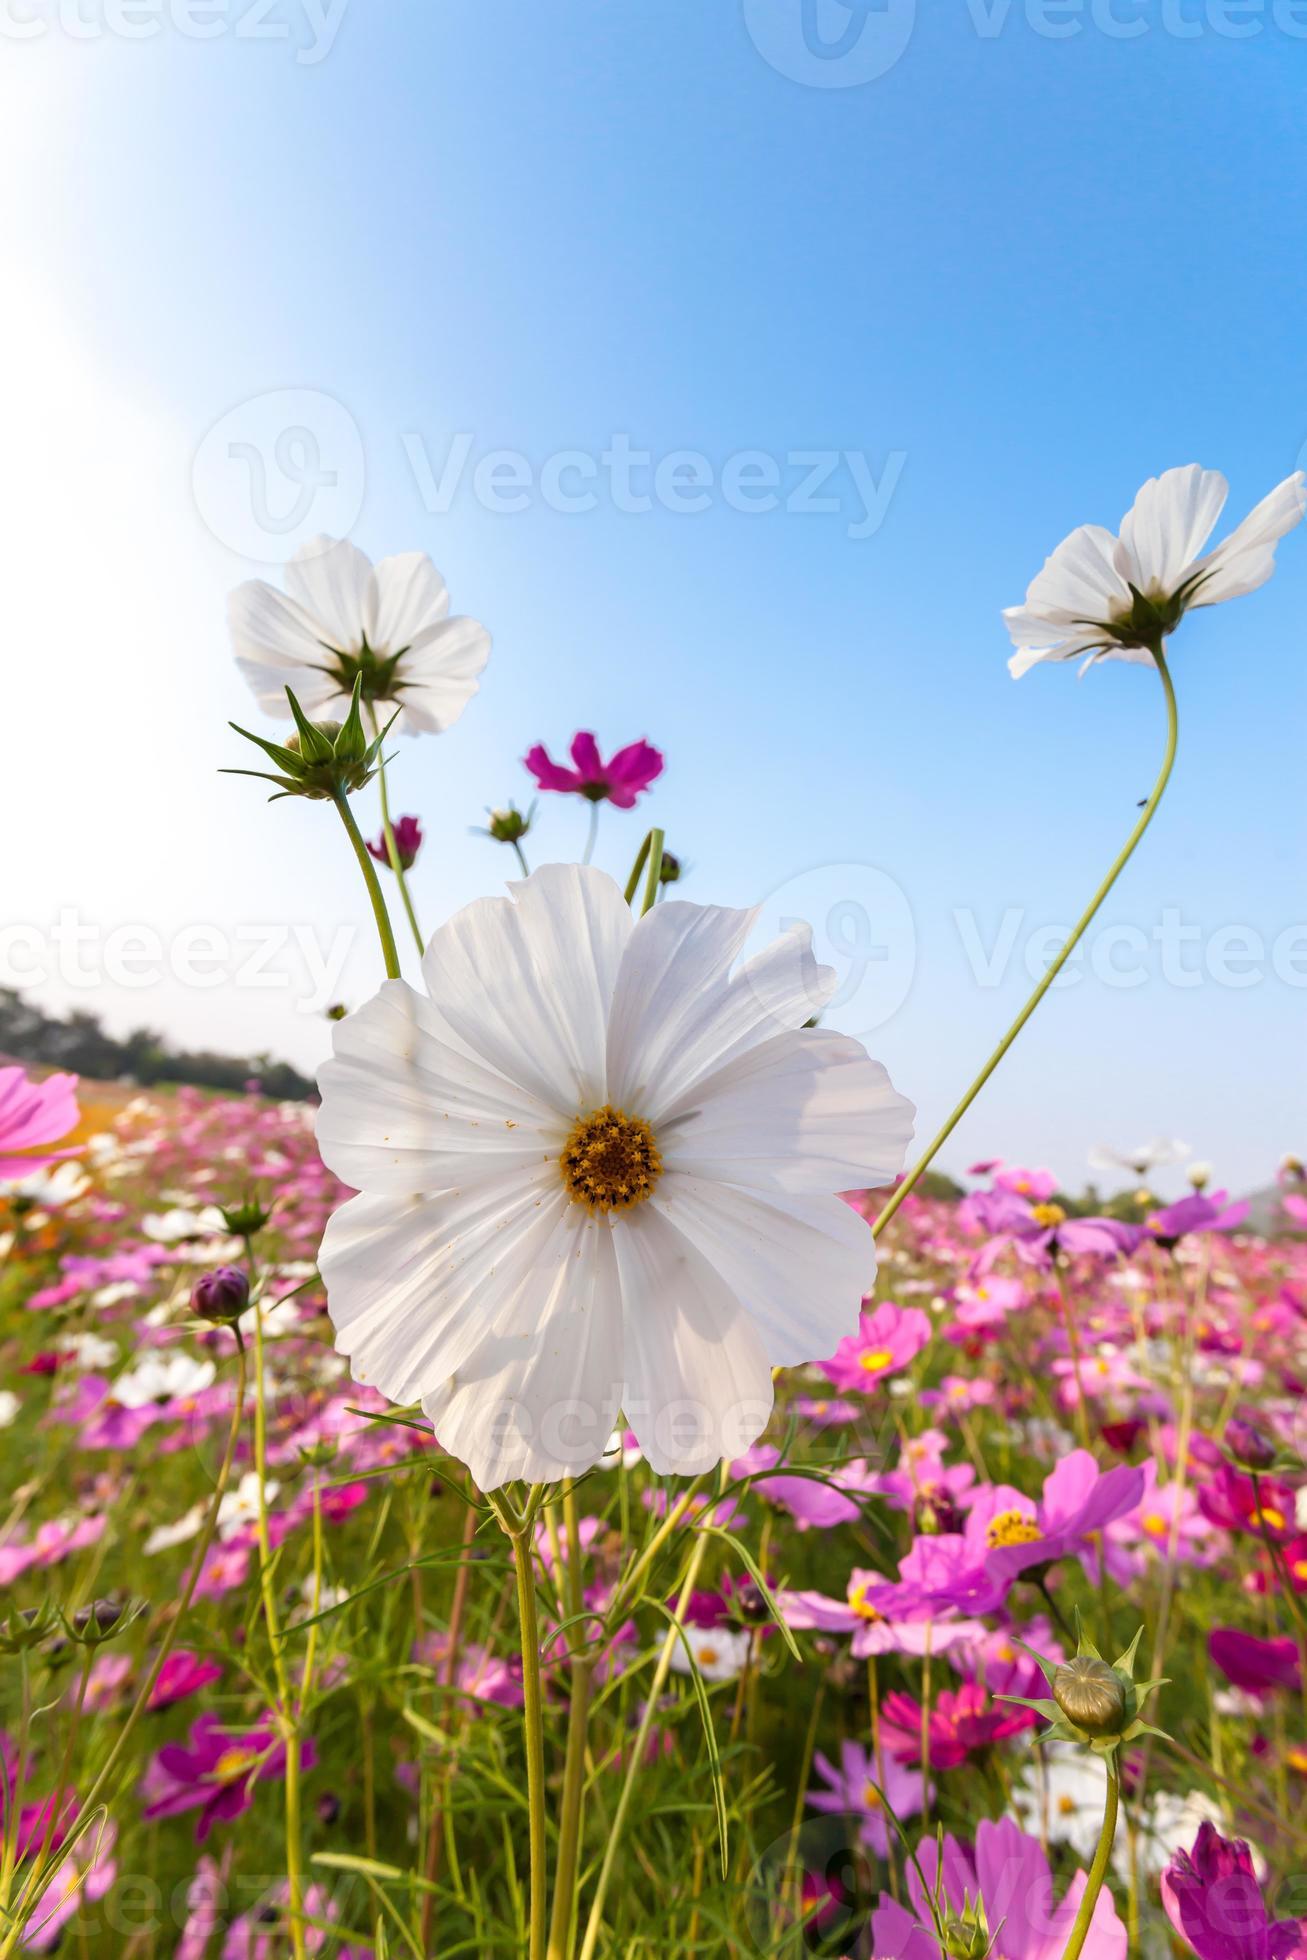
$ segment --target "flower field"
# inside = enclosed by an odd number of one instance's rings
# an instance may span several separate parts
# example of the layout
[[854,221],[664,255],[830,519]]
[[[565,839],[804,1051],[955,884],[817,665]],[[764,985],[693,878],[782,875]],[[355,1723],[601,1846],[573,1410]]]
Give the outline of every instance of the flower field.
[[[936,1953],[1001,1953],[1013,1960],[1062,1952],[1100,1833],[1108,1771],[1103,1756],[1067,1740],[1035,1746],[1045,1682],[1031,1649],[1056,1661],[1074,1652],[1076,1616],[1108,1660],[1142,1634],[1136,1676],[1168,1676],[1120,1753],[1121,1819],[1085,1953],[1288,1954],[1301,1896],[1307,1752],[1302,1663],[1307,1551],[1295,1457],[1307,1346],[1307,1207],[1290,1168],[1275,1238],[1248,1234],[1237,1211],[1200,1193],[1164,1209],[1131,1195],[1101,1221],[1063,1216],[1047,1174],[992,1165],[963,1200],[912,1196],[897,1213],[861,1325],[822,1366],[787,1371],[763,1441],[694,1481],[657,1476],[630,1435],[544,1505],[531,1531],[547,1787],[561,1792],[578,1702],[589,1706],[579,1834],[576,1950],[598,1953]],[[3,1534],[7,1891],[45,1872],[15,1951],[237,1957],[288,1954],[288,1832],[302,1873],[303,1949],[314,1954],[515,1954],[527,1940],[528,1816],[513,1554],[492,1511],[420,1418],[355,1385],[334,1350],[315,1254],[341,1189],[321,1163],[305,1109],[183,1093],[124,1104],[76,1158],[10,1186],[2,1286],[8,1495]],[[223,1267],[251,1273],[258,1302],[226,1325],[196,1318],[195,1282]],[[243,1237],[221,1215],[253,1198],[272,1216]],[[205,1523],[231,1436],[234,1457],[210,1538]],[[165,1645],[169,1650],[129,1734],[125,1717]],[[668,1657],[668,1612],[685,1627]]]

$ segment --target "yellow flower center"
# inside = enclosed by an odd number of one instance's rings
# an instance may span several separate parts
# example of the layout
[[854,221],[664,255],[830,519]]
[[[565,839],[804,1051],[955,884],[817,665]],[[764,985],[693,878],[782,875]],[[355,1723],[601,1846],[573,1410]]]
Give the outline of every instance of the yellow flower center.
[[699,1647],[696,1658],[700,1667],[712,1666],[718,1662],[719,1658],[718,1650],[710,1644],[705,1643]]
[[850,1591],[848,1598],[849,1608],[861,1619],[869,1623],[877,1623],[883,1621],[883,1615],[867,1601],[866,1594],[867,1589],[865,1584],[859,1584]]
[[1067,1214],[1062,1206],[1049,1202],[1044,1202],[1033,1205],[1031,1214],[1037,1224],[1046,1229],[1056,1227],[1065,1221]]
[[865,1353],[860,1358],[859,1366],[866,1372],[871,1373],[880,1372],[892,1364],[894,1357],[889,1349],[879,1349]]
[[999,1548],[1035,1542],[1041,1538],[1042,1533],[1034,1521],[1016,1509],[1011,1509],[996,1514],[987,1526],[986,1541],[990,1548]]
[[864,1787],[863,1796],[864,1809],[873,1811],[881,1809],[883,1801],[879,1792],[873,1783],[868,1782]]
[[1296,1771],[1307,1774],[1307,1749],[1300,1746],[1295,1746],[1288,1751],[1286,1759],[1289,1766]]
[[1142,1521],[1145,1532],[1152,1537],[1159,1538],[1167,1536],[1169,1532],[1169,1522],[1163,1514],[1155,1511],[1147,1514]]
[[1286,1522],[1284,1514],[1277,1508],[1273,1506],[1264,1506],[1255,1514],[1256,1520],[1275,1530],[1283,1530]]
[[259,1759],[257,1752],[234,1745],[222,1753],[214,1764],[211,1774],[214,1780],[224,1784],[236,1781],[247,1775]]
[[649,1198],[664,1168],[653,1131],[645,1120],[608,1105],[577,1118],[559,1159],[562,1178],[573,1199],[595,1214],[627,1210]]
[[1307,1559],[1299,1559],[1294,1561],[1292,1568],[1293,1575],[1296,1579],[1307,1582]]
[[1069,1794],[1063,1794],[1058,1800],[1058,1810],[1061,1815],[1068,1816],[1074,1814],[1076,1807],[1075,1801]]

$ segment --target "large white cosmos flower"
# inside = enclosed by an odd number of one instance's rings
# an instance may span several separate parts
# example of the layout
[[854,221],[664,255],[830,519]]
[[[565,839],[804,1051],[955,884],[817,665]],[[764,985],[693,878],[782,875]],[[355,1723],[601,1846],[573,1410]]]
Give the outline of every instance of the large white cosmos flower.
[[1271,491],[1219,546],[1203,555],[1205,545],[1225,503],[1229,487],[1223,474],[1188,464],[1145,482],[1116,536],[1097,524],[1079,527],[1058,546],[1028,588],[1024,605],[1007,609],[1004,616],[1017,651],[1008,664],[1016,678],[1038,663],[1088,654],[1087,666],[1107,657],[1155,665],[1150,647],[1171,632],[1188,608],[1211,605],[1252,592],[1272,576],[1276,542],[1301,521],[1305,505],[1303,471],[1296,472]]
[[304,544],[285,565],[285,594],[261,579],[244,582],[229,595],[229,621],[238,664],[267,714],[289,718],[285,689],[290,685],[310,719],[346,715],[356,675],[362,677],[362,697],[368,703],[388,702],[401,709],[400,729],[406,733],[442,732],[456,721],[476,690],[491,647],[488,632],[473,619],[448,616],[450,600],[444,580],[427,555],[416,551],[383,559],[375,566],[352,542],[319,536]]
[[914,1112],[856,1040],[802,1025],[831,994],[836,976],[813,960],[807,928],[795,928],[750,962],[735,966],[756,914],[667,901],[636,922],[616,883],[594,867],[551,865],[510,887],[512,898],[477,900],[433,935],[423,967],[429,998],[397,980],[333,1029],[335,1056],[320,1072],[319,1146],[329,1167],[359,1192],[330,1221],[319,1256],[339,1348],[359,1378],[400,1403],[419,1398],[444,1446],[467,1463],[482,1488],[579,1472],[601,1459],[620,1409],[657,1473],[697,1473],[744,1450],[764,1428],[772,1403],[771,1369],[828,1355],[853,1328],[876,1267],[870,1228],[836,1192],[890,1182],[902,1167]]

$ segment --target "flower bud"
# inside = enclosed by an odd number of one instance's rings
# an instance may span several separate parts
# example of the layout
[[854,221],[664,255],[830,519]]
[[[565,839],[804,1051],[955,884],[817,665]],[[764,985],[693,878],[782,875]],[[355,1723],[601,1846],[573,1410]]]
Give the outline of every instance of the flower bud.
[[249,1305],[249,1285],[247,1277],[241,1270],[231,1267],[220,1267],[201,1275],[194,1284],[191,1295],[191,1309],[200,1318],[217,1323],[232,1322],[239,1318]]
[[348,1007],[342,1003],[337,1002],[329,1006],[326,1010],[326,1018],[331,1022],[339,1022],[347,1018],[349,1011]]
[[75,1612],[70,1623],[65,1623],[72,1638],[90,1647],[97,1646],[132,1623],[143,1609],[142,1605],[132,1603],[117,1595],[109,1595],[95,1600]]
[[15,1654],[25,1649],[34,1649],[49,1639],[57,1623],[57,1614],[53,1607],[47,1604],[38,1608],[12,1609],[0,1623],[0,1653]]
[[[411,869],[417,858],[423,842],[423,834],[419,818],[406,814],[394,822],[391,833],[394,839],[396,856],[402,871]],[[392,860],[384,830],[378,840],[366,843],[370,856],[390,868]]]
[[1053,1700],[1067,1721],[1086,1735],[1098,1739],[1121,1735],[1134,1719],[1137,1709],[1137,1697],[1133,1681],[1100,1659],[1087,1655],[1078,1655],[1058,1666],[1051,1682]]
[[383,742],[391,723],[369,743],[360,717],[360,680],[356,678],[349,711],[344,723],[331,719],[309,721],[290,687],[285,691],[297,728],[284,744],[272,742],[231,723],[234,730],[263,750],[280,772],[229,770],[222,772],[253,775],[276,784],[280,796],[301,795],[316,800],[339,799],[363,787],[373,776]]
[[524,815],[511,804],[504,809],[492,809],[488,811],[489,821],[485,832],[496,841],[507,843],[516,843],[529,832],[534,814],[534,807]]
[[670,885],[679,881],[682,875],[682,862],[672,853],[664,850],[661,861],[659,881],[663,885]]
[[1257,1423],[1246,1417],[1234,1416],[1227,1423],[1224,1434],[1224,1442],[1231,1456],[1241,1468],[1257,1473],[1271,1469],[1277,1461],[1278,1451],[1274,1442]]

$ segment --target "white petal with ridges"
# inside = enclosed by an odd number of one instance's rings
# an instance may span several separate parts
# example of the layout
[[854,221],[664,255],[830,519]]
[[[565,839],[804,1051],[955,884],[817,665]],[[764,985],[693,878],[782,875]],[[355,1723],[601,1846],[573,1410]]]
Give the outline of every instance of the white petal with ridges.
[[352,654],[360,650],[372,605],[372,564],[366,555],[350,541],[318,536],[308,541],[287,562],[284,575],[288,594],[317,625],[321,638],[335,650]]
[[1225,504],[1229,486],[1223,474],[1193,464],[1168,470],[1144,483],[1121,525],[1120,539],[1130,559],[1126,574],[1145,595],[1172,595],[1202,550]]

